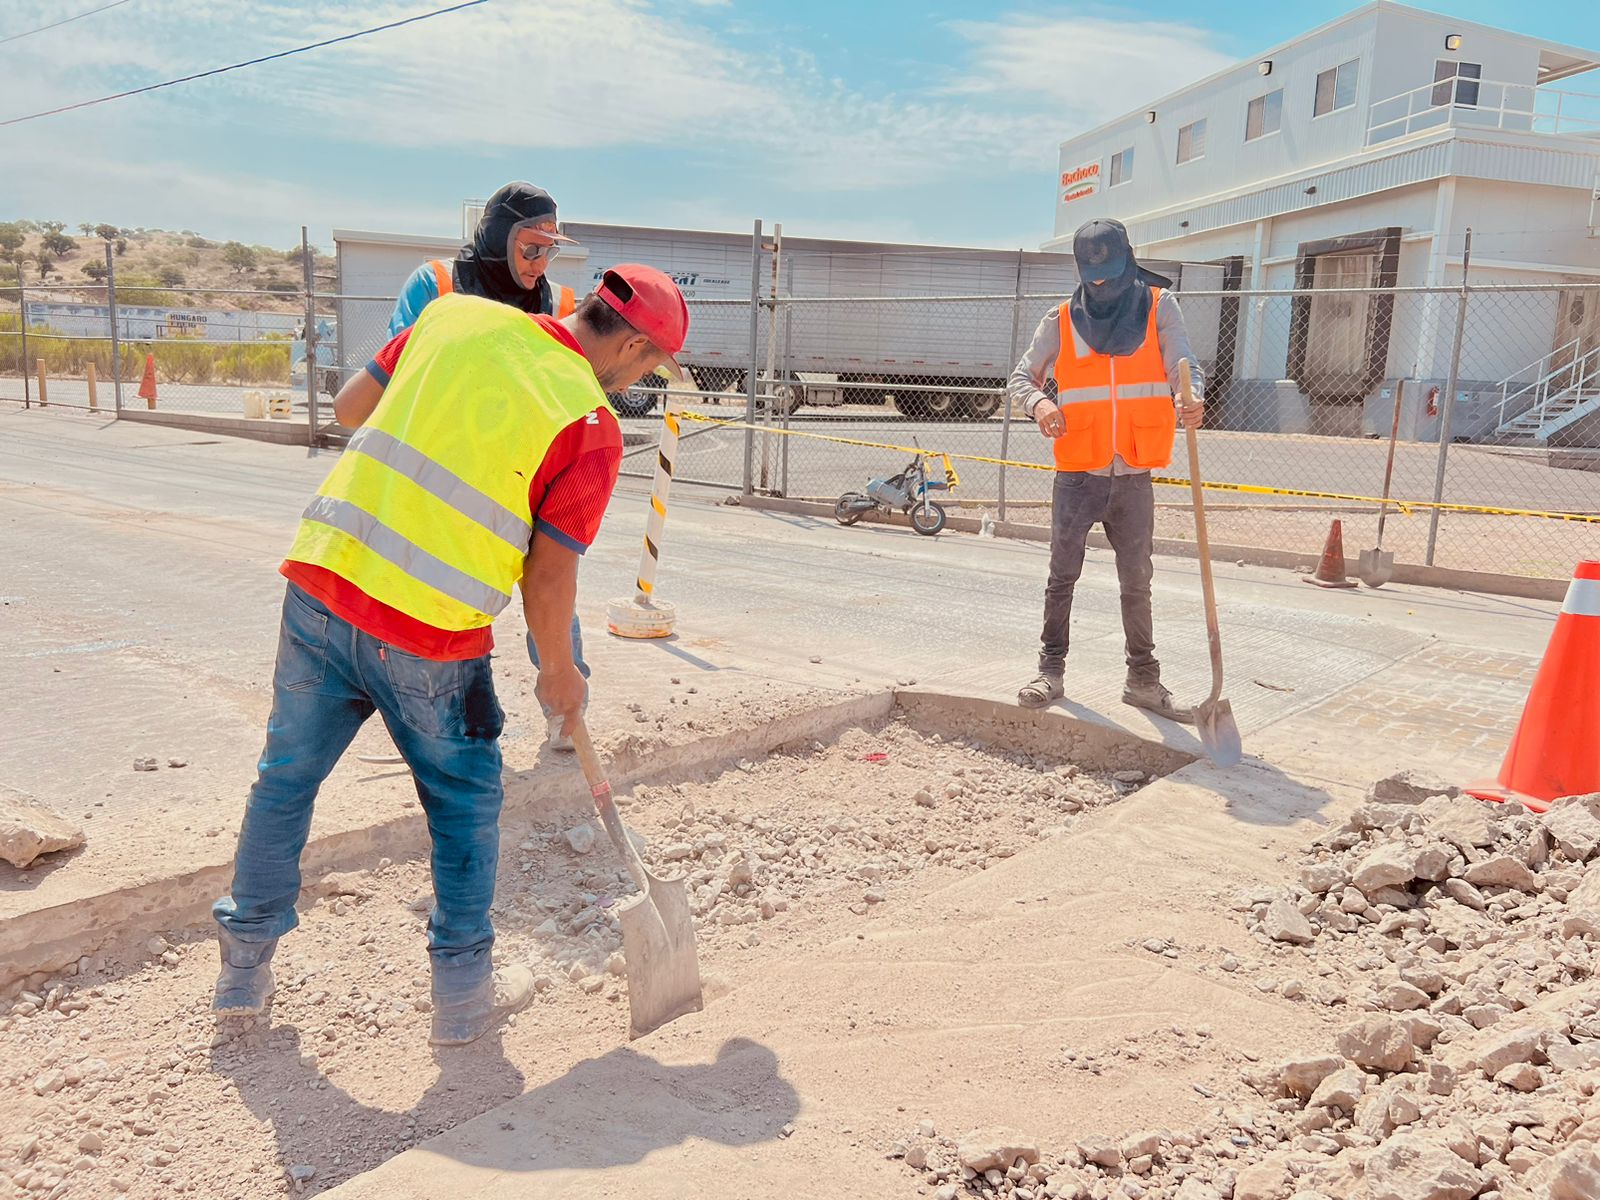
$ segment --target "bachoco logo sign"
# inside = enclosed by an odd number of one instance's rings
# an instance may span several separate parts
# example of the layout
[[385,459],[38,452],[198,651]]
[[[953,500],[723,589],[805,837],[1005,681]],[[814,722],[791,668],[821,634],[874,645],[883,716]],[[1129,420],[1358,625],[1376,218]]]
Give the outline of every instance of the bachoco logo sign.
[[1060,185],[1063,189],[1060,201],[1064,204],[1092,195],[1098,190],[1101,170],[1100,162],[1095,162],[1084,164],[1063,172],[1060,177]]

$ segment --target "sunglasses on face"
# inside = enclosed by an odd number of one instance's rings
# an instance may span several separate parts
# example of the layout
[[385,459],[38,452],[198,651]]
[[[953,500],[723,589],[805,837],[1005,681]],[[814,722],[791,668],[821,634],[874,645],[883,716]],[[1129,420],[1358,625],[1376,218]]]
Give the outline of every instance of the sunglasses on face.
[[559,252],[559,245],[555,243],[545,245],[523,245],[518,247],[519,256],[525,261],[532,262],[555,257]]

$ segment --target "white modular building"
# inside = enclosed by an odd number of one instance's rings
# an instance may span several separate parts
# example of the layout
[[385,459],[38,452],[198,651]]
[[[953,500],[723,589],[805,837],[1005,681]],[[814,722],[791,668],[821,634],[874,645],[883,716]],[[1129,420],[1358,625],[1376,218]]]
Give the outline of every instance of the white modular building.
[[[1404,288],[1460,288],[1468,229],[1472,230],[1469,283],[1518,289],[1470,296],[1462,338],[1452,436],[1548,444],[1582,426],[1600,426],[1600,91],[1600,54],[1385,2],[1368,5],[1061,144],[1055,195],[1055,229],[1044,250],[1070,250],[1073,232],[1086,220],[1109,215],[1124,222],[1139,253],[1158,259],[1221,264],[1241,297],[1225,325],[1221,364],[1235,401],[1235,425],[1292,426],[1293,410],[1348,413],[1388,432],[1387,389],[1402,377],[1427,382],[1426,405],[1406,414],[1408,435],[1438,437],[1437,388],[1451,373],[1459,300],[1447,294],[1406,293]],[[1250,295],[1294,288],[1295,298]]]

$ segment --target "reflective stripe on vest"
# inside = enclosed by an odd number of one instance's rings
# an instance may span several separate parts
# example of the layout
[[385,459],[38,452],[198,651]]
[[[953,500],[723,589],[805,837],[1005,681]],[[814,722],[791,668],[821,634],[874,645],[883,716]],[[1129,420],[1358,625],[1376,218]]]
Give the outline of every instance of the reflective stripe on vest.
[[523,571],[535,521],[528,488],[551,444],[563,429],[607,403],[589,364],[518,309],[454,292],[426,305],[381,401],[304,513],[289,559],[328,568],[378,601],[436,628],[454,631],[485,626],[509,603]]
[[532,524],[415,449],[389,434],[371,427],[362,427],[349,441],[347,452],[363,453],[407,476],[424,489],[515,548],[525,552],[531,541],[533,530]]
[[1156,330],[1161,290],[1152,288],[1145,340],[1131,355],[1113,357],[1095,352],[1081,336],[1071,320],[1070,305],[1063,304],[1058,313],[1061,347],[1055,367],[1056,402],[1064,417],[1064,431],[1052,447],[1058,471],[1093,471],[1109,467],[1117,455],[1136,470],[1163,467],[1170,462],[1176,426],[1176,413]]
[[349,535],[417,580],[473,609],[486,612],[498,612],[510,601],[510,591],[502,593],[425,551],[371,514],[349,501],[318,495],[302,513],[305,521],[330,527]]

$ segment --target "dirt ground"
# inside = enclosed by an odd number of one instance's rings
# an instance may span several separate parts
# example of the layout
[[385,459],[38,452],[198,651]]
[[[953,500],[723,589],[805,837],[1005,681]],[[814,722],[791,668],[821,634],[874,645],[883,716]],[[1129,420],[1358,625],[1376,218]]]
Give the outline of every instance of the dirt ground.
[[[502,1033],[466,1049],[431,1052],[423,930],[431,895],[426,863],[396,863],[310,882],[300,929],[285,939],[275,962],[279,989],[270,1019],[217,1030],[206,1010],[217,954],[206,931],[156,932],[135,956],[97,957],[0,1004],[0,1197],[253,1197],[317,1193],[522,1092],[550,1068],[554,1041],[562,1064],[618,1045],[626,1023],[625,967],[612,902],[631,891],[620,862],[579,809],[504,828],[496,917],[499,959],[528,962],[537,972],[538,1000]],[[647,841],[648,856],[689,873],[709,1000],[787,953],[795,940],[870,918],[874,910],[1002,860],[1141,786],[1143,772],[1097,777],[1068,764],[947,743],[898,721],[731,768],[704,780],[640,789],[625,799],[624,817]]]

